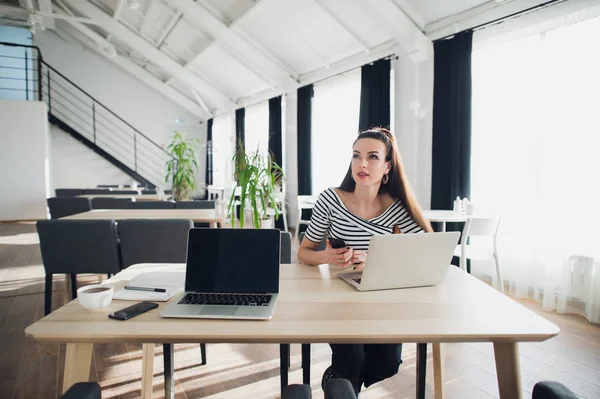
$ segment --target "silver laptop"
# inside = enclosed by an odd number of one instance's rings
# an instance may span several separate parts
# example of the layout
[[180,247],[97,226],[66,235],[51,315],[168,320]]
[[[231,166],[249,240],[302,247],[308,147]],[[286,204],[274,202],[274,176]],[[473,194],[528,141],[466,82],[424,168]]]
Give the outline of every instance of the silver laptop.
[[367,259],[363,272],[340,272],[338,276],[360,291],[380,290],[428,286],[436,285],[442,282],[446,275],[455,249],[460,236],[460,232],[441,232],[437,233],[413,234],[381,235],[374,235],[370,241]]
[[251,319],[270,319],[274,312],[277,301],[279,286],[280,246],[280,231],[275,229],[234,229],[212,228],[193,228],[189,230],[186,266],[185,291],[172,299],[170,304],[161,312],[161,317],[186,318]]

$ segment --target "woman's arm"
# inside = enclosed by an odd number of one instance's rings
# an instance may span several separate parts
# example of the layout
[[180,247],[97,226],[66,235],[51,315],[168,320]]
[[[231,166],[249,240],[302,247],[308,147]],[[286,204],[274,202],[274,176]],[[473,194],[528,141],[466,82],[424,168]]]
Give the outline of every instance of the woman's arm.
[[352,264],[353,250],[350,248],[345,248],[333,249],[328,241],[327,246],[325,250],[317,251],[320,244],[311,241],[305,237],[298,250],[298,258],[300,262],[308,265],[315,266],[328,263],[336,265],[343,268],[348,267]]

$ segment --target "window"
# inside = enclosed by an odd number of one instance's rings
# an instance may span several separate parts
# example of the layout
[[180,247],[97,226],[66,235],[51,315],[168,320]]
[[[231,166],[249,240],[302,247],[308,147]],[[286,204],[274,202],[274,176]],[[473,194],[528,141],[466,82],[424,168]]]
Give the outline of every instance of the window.
[[358,134],[360,103],[361,72],[359,68],[315,84],[312,105],[312,194],[317,195],[327,188],[340,185],[350,165],[352,153],[352,145]]
[[264,153],[268,151],[269,117],[269,110],[268,101],[266,101],[261,103],[247,107],[246,106],[245,121],[245,148],[247,152],[253,152],[257,150]]
[[216,186],[225,186],[228,180],[227,172],[228,168],[228,164],[233,154],[232,145],[232,132],[231,119],[230,115],[222,115],[214,118],[213,123],[213,184]]
[[[597,98],[600,88],[600,17],[474,51],[472,60],[473,84],[471,184],[472,201],[478,211],[498,213],[503,218],[499,234],[500,264],[516,295],[529,296],[544,292],[544,308],[556,308],[554,292],[577,296],[564,277],[570,278],[571,255],[583,255],[600,258],[597,227],[600,222],[600,184],[597,176],[600,166],[598,151],[600,147],[600,121]],[[596,272],[596,282],[600,282],[600,273]],[[595,321],[600,321],[600,312]]]

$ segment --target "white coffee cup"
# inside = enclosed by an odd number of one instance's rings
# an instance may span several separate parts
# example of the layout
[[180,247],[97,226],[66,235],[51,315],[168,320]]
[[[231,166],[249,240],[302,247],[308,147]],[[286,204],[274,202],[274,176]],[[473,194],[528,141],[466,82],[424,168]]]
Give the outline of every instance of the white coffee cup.
[[80,304],[83,307],[90,310],[101,309],[108,307],[112,301],[114,291],[114,287],[109,284],[95,284],[82,287],[77,290],[77,296]]

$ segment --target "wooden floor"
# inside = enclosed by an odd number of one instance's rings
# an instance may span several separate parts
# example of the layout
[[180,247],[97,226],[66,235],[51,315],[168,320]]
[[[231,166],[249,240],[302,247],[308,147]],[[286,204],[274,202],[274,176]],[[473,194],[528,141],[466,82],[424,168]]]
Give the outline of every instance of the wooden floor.
[[[56,344],[40,344],[24,336],[24,328],[43,316],[43,270],[35,226],[30,223],[0,223],[0,398],[57,398],[61,391],[65,346]],[[200,353],[198,344],[175,345],[176,398],[277,398],[279,394],[279,354],[277,345],[207,345],[208,365],[200,366]],[[546,342],[520,345],[523,397],[530,398],[533,385],[539,380],[556,380],[565,384],[582,398],[600,398],[600,326],[590,324],[582,317],[543,312],[535,302],[521,301],[525,305],[558,325],[561,329],[559,336]],[[446,344],[445,349],[445,390],[449,399],[492,398],[498,397],[492,344]],[[135,398],[140,396],[141,345],[105,344],[95,346],[91,378],[102,386],[103,398]],[[364,390],[360,398],[410,398],[415,396],[415,344],[405,344],[403,354],[404,362],[398,375]],[[314,398],[323,398],[319,380],[330,361],[330,351],[328,345],[313,345],[311,383]],[[162,347],[156,346],[154,375],[154,397],[163,398]],[[300,345],[292,345],[292,363],[290,373],[290,383],[299,383],[303,379],[300,364]],[[63,305],[63,278],[57,278],[54,283],[53,308]],[[431,362],[428,362],[428,398],[433,397]],[[85,276],[79,279],[81,284],[98,281],[99,276]]]

